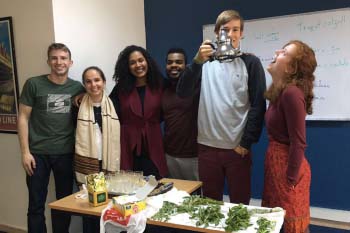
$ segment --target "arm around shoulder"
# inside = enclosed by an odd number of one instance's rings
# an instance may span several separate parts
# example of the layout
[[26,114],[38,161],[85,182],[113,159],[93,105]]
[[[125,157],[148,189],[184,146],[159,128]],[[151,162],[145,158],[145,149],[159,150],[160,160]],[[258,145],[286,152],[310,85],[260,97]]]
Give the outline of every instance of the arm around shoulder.
[[198,64],[194,62],[191,64],[186,66],[185,70],[182,73],[179,79],[176,90],[177,95],[181,97],[187,97],[192,95],[195,94],[195,90],[201,79],[202,71],[202,64]]

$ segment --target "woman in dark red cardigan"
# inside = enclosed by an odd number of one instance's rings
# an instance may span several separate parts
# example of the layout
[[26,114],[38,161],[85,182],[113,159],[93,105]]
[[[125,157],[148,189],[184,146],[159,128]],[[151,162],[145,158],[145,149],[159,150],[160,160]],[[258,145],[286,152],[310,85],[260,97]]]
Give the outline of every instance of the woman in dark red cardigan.
[[163,78],[158,66],[145,49],[138,46],[132,45],[125,48],[120,54],[116,63],[113,77],[116,82],[116,85],[110,95],[110,97],[114,103],[117,113],[120,118],[121,130],[121,169],[126,170],[143,171],[144,175],[155,175],[158,179],[167,175],[167,167],[164,154],[160,122],[161,124],[161,101],[163,86],[162,82]]
[[314,72],[317,65],[314,51],[307,45],[300,41],[290,41],[281,50],[277,50],[274,59],[267,69],[272,77],[272,84],[265,94],[270,103],[267,111],[265,117],[269,140],[269,144],[266,155],[265,162],[265,170],[264,189],[262,206],[273,207],[279,206],[287,210],[283,227],[283,233],[303,233],[308,232],[308,227],[310,220],[310,189],[311,173],[309,164],[304,155],[306,144],[306,133],[305,118],[307,114],[312,114],[312,109]]

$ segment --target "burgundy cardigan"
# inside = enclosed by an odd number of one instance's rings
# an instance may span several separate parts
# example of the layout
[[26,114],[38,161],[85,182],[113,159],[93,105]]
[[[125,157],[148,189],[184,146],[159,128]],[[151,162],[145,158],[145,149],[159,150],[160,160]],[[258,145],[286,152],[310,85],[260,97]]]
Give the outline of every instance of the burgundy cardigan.
[[161,106],[162,90],[156,90],[152,91],[146,86],[144,105],[144,114],[142,114],[142,105],[136,88],[135,87],[129,95],[121,94],[119,96],[121,115],[120,114],[121,130],[121,169],[126,170],[133,170],[133,151],[136,149],[137,154],[140,155],[142,144],[143,141],[146,150],[150,158],[158,169],[161,176],[167,176],[167,166],[163,146],[160,123],[161,115]]

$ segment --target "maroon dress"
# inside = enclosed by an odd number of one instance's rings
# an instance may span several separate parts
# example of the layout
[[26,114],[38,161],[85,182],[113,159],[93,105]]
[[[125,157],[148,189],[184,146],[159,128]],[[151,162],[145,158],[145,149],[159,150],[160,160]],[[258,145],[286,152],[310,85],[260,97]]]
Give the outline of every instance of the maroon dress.
[[269,138],[269,144],[265,158],[264,179],[264,187],[262,205],[268,207],[281,207],[286,210],[285,220],[283,228],[285,233],[302,233],[307,229],[310,221],[310,189],[311,173],[309,164],[305,158],[304,153],[306,146],[305,119],[306,113],[304,96],[301,90],[297,87],[293,85],[287,87],[280,95],[276,103],[270,104],[265,116],[267,129]]

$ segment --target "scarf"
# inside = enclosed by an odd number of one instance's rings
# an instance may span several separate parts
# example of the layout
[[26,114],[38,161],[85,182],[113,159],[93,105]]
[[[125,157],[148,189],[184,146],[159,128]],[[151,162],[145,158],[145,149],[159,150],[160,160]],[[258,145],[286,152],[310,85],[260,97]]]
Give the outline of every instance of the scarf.
[[[75,153],[75,158],[74,165],[76,177],[78,184],[82,184],[85,183],[85,176],[89,174],[100,172],[100,163],[98,157],[98,152],[96,144],[96,128],[95,124],[99,124],[95,120],[92,100],[87,93],[83,98],[79,109],[76,132]],[[120,123],[112,102],[104,93],[101,104],[102,126],[102,171],[109,173],[112,173],[120,170]]]

